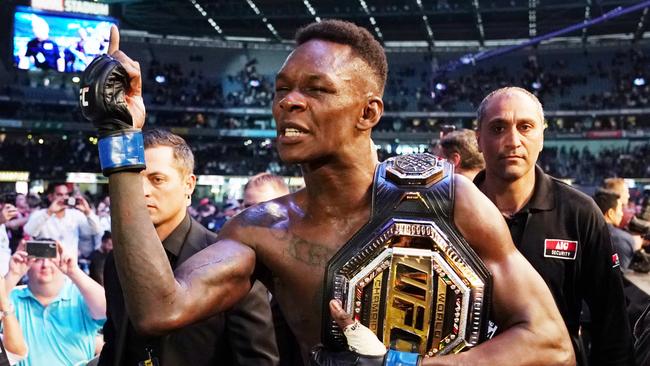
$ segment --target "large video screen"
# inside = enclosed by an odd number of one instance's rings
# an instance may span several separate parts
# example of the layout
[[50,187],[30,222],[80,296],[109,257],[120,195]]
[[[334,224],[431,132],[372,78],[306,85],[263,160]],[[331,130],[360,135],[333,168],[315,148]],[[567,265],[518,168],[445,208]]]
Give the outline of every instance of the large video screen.
[[117,24],[115,18],[66,13],[45,12],[26,7],[18,6],[15,11],[14,22],[13,54],[14,64],[17,68],[25,70],[50,70],[75,73],[83,71],[90,62],[99,54],[106,53],[108,46],[111,24]]

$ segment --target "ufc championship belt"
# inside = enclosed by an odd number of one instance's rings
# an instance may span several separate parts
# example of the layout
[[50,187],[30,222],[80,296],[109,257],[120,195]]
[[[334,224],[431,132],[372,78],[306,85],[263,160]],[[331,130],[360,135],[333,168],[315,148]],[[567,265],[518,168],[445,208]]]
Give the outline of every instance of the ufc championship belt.
[[[374,177],[371,218],[329,262],[326,275],[324,309],[328,309],[329,299],[339,299],[348,313],[375,333],[387,347],[400,351],[417,353],[426,357],[459,352],[482,341],[486,335],[491,286],[491,276],[484,264],[456,229],[453,216],[454,196],[453,166],[444,159],[428,154],[415,154],[391,158],[378,166]],[[324,311],[323,342],[327,347],[337,350],[347,350],[346,339],[328,311]]]

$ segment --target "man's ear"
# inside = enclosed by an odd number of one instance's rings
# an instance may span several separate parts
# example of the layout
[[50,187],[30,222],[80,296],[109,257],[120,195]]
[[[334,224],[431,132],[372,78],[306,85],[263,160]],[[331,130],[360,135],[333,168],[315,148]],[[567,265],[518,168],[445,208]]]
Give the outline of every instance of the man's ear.
[[461,161],[461,157],[459,153],[455,152],[449,156],[448,161],[452,163],[456,168],[460,165]]
[[614,208],[609,208],[604,214],[604,215],[609,221],[614,222],[614,220],[616,213],[616,209]]
[[195,188],[197,179],[195,175],[193,174],[188,174],[185,179],[185,192],[186,196],[191,198],[191,196]]
[[480,131],[481,130],[477,129],[473,132],[475,132],[477,144],[478,150],[481,154],[483,152],[481,148],[480,139]]
[[356,128],[362,131],[366,131],[371,129],[376,126],[380,119],[383,114],[384,106],[383,101],[380,97],[376,96],[371,96],[368,100],[366,105],[363,110],[363,112],[356,124]]

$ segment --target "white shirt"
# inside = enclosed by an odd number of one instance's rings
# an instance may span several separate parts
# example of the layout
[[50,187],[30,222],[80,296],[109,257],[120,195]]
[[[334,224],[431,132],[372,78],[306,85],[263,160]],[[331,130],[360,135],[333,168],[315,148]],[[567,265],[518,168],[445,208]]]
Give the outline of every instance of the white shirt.
[[66,208],[64,216],[60,218],[55,215],[47,215],[47,209],[42,209],[32,213],[24,227],[24,232],[34,238],[44,238],[60,241],[66,249],[76,254],[78,252],[79,236],[81,232],[87,235],[97,235],[101,231],[98,216],[92,212],[87,216],[77,209]]

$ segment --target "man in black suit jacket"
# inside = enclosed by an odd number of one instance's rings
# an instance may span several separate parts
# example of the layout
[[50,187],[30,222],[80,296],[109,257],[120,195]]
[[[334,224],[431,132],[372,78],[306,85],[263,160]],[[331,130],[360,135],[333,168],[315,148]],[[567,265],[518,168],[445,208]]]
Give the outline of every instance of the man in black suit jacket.
[[[112,253],[107,259],[104,276],[108,318],[104,328],[105,344],[98,364],[104,366],[123,365],[127,366],[146,365],[148,361],[161,366],[190,365],[248,365],[275,366],[279,361],[267,291],[260,283],[256,282],[247,297],[228,312],[162,336],[145,336],[136,333],[128,316]],[[145,198],[150,216],[169,258],[171,266],[175,268],[195,253],[217,241],[216,235],[206,229],[188,215],[186,209],[196,182],[196,177],[192,174],[194,161],[190,148],[182,138],[167,131],[153,130],[145,132],[145,159],[147,167],[142,173]],[[132,259],[144,266],[149,265],[145,256]]]

